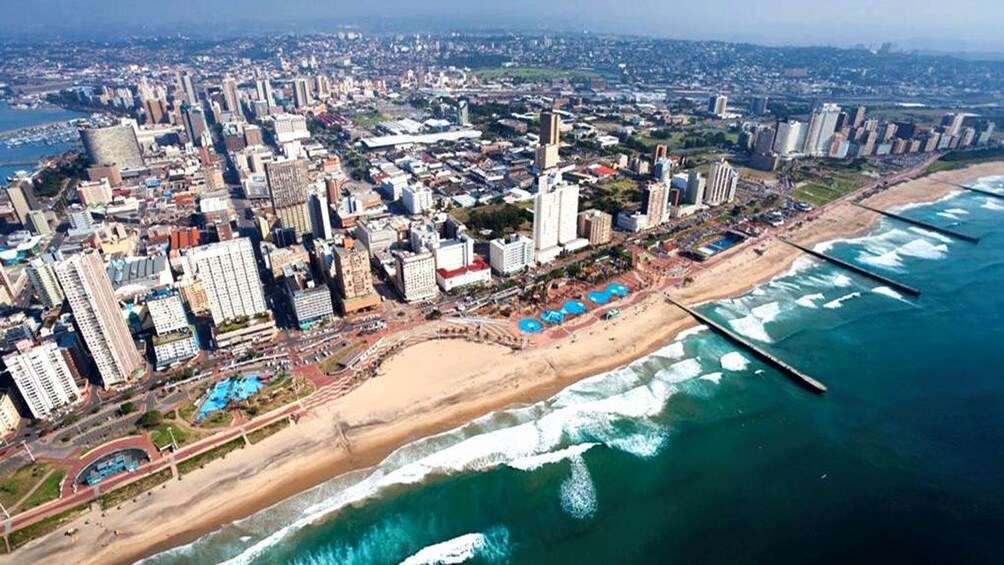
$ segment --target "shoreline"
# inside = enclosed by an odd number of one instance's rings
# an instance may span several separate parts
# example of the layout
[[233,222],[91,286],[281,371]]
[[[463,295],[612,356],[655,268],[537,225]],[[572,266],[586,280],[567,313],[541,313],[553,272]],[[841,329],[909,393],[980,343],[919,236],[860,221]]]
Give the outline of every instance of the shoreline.
[[[426,341],[402,350],[386,360],[378,375],[344,397],[330,401],[287,428],[251,448],[241,449],[145,496],[122,504],[120,509],[90,513],[11,554],[0,557],[0,562],[126,563],[195,541],[200,537],[340,475],[374,466],[404,444],[449,430],[495,410],[545,400],[576,381],[621,367],[668,344],[683,330],[699,325],[691,317],[662,300],[661,292],[655,292],[624,308],[620,317],[575,331],[577,336],[515,353],[496,345],[453,340]],[[778,241],[775,234],[728,251],[699,267],[692,285],[671,290],[674,296],[692,305],[737,296],[785,272],[802,253]],[[781,232],[809,248],[825,241],[860,236],[873,230],[882,217],[839,200]],[[960,189],[944,183],[1004,173],[1004,162],[991,162],[921,177],[891,187],[865,201],[876,207],[887,209],[907,204],[934,201]],[[333,430],[333,423],[346,423],[351,451],[344,449]],[[80,538],[74,543],[61,532],[76,526]]]

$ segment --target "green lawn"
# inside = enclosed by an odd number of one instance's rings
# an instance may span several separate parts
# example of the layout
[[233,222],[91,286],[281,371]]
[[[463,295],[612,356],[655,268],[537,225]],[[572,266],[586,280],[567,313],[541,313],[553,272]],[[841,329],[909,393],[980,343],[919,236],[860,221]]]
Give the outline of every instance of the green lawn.
[[150,439],[157,447],[162,447],[172,442],[172,436],[179,446],[185,445],[196,439],[193,433],[175,424],[169,423],[163,423],[150,431]]
[[375,112],[370,113],[352,115],[351,120],[357,125],[369,129],[373,128],[378,124],[389,119],[385,115]]
[[826,178],[822,178],[811,181],[796,189],[791,193],[794,198],[808,202],[816,206],[828,203],[849,193],[861,187],[867,179],[858,172],[842,172],[829,174]]
[[65,469],[56,469],[53,473],[48,476],[35,491],[25,502],[20,510],[25,510],[39,506],[45,503],[59,498],[60,494],[59,486],[66,475]]
[[280,431],[289,426],[289,421],[286,417],[277,421],[262,427],[248,434],[248,438],[253,445],[264,439]]
[[43,462],[37,462],[23,466],[12,473],[0,478],[0,503],[8,508],[25,496],[52,468],[51,464]]
[[474,72],[481,80],[493,80],[506,78],[524,82],[543,81],[549,81],[557,79],[580,80],[598,79],[602,78],[602,74],[596,71],[585,69],[569,69],[522,67],[482,69]]
[[166,468],[153,474],[126,485],[103,495],[98,499],[102,509],[112,508],[125,501],[134,498],[138,495],[151,490],[155,487],[160,485],[170,480],[172,476],[172,472],[170,468]]

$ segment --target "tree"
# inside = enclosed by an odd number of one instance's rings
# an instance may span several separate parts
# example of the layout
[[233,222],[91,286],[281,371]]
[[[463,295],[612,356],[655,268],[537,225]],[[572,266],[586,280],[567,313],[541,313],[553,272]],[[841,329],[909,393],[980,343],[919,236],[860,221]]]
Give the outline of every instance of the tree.
[[136,406],[131,402],[123,402],[119,407],[119,411],[120,415],[126,415],[134,411]]
[[153,428],[161,424],[164,418],[163,414],[157,410],[151,410],[142,415],[137,422],[138,426],[148,429]]

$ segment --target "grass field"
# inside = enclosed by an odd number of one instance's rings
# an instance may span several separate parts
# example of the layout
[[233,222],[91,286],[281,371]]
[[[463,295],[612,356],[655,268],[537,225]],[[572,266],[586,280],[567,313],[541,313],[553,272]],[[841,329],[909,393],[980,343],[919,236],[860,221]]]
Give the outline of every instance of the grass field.
[[57,469],[49,475],[24,503],[20,510],[25,510],[39,506],[45,503],[59,498],[60,494],[59,486],[66,475],[65,469]]
[[584,80],[602,78],[602,74],[596,71],[584,69],[567,69],[520,67],[482,69],[474,72],[481,80],[495,80],[505,78],[527,82],[536,81],[548,81],[557,79]]
[[0,504],[8,508],[25,496],[34,486],[40,482],[53,467],[50,463],[37,462],[21,467],[12,473],[0,478]]
[[810,181],[795,189],[792,193],[792,197],[809,203],[815,206],[825,204],[843,196],[855,190],[863,185],[866,179],[863,175],[856,172],[831,173],[828,177]]
[[375,113],[358,114],[351,116],[351,120],[357,125],[364,128],[371,129],[381,122],[388,120],[388,117],[382,114],[373,112]]
[[165,422],[150,431],[150,440],[157,446],[161,447],[172,442],[172,436],[179,446],[185,445],[197,439],[193,433],[175,424]]
[[243,438],[239,437],[198,455],[196,455],[177,464],[177,468],[180,475],[184,475],[199,468],[212,461],[225,457],[225,455],[233,451],[244,447],[245,443]]
[[289,426],[289,419],[284,418],[262,427],[248,434],[248,438],[252,444],[256,444],[262,440],[276,433]]

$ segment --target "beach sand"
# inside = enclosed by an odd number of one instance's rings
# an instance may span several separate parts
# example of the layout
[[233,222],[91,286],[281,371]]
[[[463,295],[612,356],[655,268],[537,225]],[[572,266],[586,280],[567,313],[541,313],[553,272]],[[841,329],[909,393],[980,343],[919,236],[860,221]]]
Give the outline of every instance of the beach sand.
[[[619,367],[666,344],[684,329],[697,325],[690,317],[667,303],[658,291],[625,308],[619,317],[578,330],[575,337],[515,353],[501,346],[457,340],[436,340],[407,347],[385,362],[377,376],[345,396],[323,405],[290,427],[252,447],[240,450],[153,491],[106,512],[95,511],[0,560],[4,563],[125,563],[191,541],[225,524],[241,518],[340,474],[374,465],[398,447],[416,439],[451,429],[498,408],[545,399],[578,379]],[[801,253],[772,236],[734,249],[699,270],[693,283],[683,289],[668,289],[677,299],[692,304],[738,295],[786,270]],[[875,227],[879,216],[843,201],[812,214],[816,218],[782,230],[781,234],[805,245],[862,234]],[[893,187],[867,200],[869,205],[886,209],[908,203],[935,200],[957,189],[947,184],[1004,172],[1004,163],[996,162],[936,174]],[[62,533],[73,526],[80,531],[75,542]],[[351,447],[346,449],[337,427],[344,429]]]

